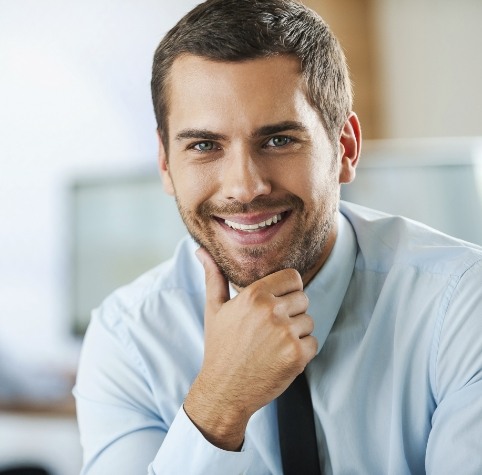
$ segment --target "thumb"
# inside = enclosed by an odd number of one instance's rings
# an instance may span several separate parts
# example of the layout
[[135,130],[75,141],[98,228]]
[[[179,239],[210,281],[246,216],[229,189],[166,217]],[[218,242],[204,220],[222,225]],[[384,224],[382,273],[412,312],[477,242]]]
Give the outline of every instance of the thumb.
[[206,316],[210,316],[216,314],[224,303],[225,303],[230,299],[229,290],[229,285],[227,280],[207,250],[201,247],[196,252],[196,256],[203,266],[205,273],[206,297]]

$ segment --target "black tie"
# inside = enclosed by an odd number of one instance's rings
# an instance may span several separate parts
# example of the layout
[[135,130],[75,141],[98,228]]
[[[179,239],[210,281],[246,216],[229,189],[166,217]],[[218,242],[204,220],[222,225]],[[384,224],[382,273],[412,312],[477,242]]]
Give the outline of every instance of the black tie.
[[305,374],[301,373],[277,400],[277,410],[282,463],[284,475],[321,475],[315,430],[313,410],[310,393]]

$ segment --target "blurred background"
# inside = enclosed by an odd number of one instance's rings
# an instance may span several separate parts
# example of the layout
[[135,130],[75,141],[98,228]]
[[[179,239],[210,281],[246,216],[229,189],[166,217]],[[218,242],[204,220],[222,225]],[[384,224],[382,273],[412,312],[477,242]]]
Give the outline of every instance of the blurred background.
[[[91,311],[108,292],[169,256],[184,230],[171,199],[163,194],[157,173],[155,123],[150,97],[150,71],[153,52],[164,33],[198,1],[130,0],[0,0],[0,469],[15,464],[36,463],[46,466],[53,475],[78,474],[81,457],[71,393],[83,333]],[[305,0],[306,4],[324,16],[341,41],[348,57],[355,91],[355,109],[361,119],[365,142],[357,180],[342,191],[345,198],[423,221],[461,238],[482,244],[482,62],[479,55],[482,48],[482,1],[472,0]]]

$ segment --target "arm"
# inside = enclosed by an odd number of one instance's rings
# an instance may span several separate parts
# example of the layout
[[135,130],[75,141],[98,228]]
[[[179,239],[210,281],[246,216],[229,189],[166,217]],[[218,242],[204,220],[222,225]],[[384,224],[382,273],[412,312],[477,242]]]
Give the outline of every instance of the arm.
[[457,473],[474,474],[482,474],[482,262],[477,262],[459,280],[448,305],[446,314],[441,322],[438,343],[435,348],[434,378],[437,407],[432,418],[432,429],[429,437],[426,460],[426,473],[440,475]]
[[163,475],[180,473],[222,475],[236,474],[248,468],[251,460],[251,451],[235,452],[241,446],[247,421],[252,413],[269,402],[282,392],[315,354],[317,342],[309,335],[313,326],[311,318],[304,314],[308,303],[302,291],[301,279],[295,271],[287,270],[264,279],[243,291],[233,301],[227,301],[227,283],[210,259],[204,262],[208,286],[205,322],[205,353],[201,371],[190,389],[182,408],[183,393],[178,399],[169,402],[172,411],[166,416],[166,410],[152,395],[153,390],[139,354],[117,314],[111,318],[104,312],[94,318],[85,339],[76,389],[79,424],[84,452],[84,475],[148,473],[152,475]]
[[172,475],[181,473],[225,475],[245,470],[251,461],[250,452],[235,453],[221,450],[207,442],[185,414],[182,406],[182,396],[178,403],[172,400],[172,408],[161,408],[169,422],[164,421],[156,402],[135,348],[127,338],[125,327],[119,319],[110,318],[103,312],[98,312],[94,317],[85,339],[75,391],[78,418],[84,455],[83,475],[103,475],[111,473],[118,475],[146,474],[153,475]]

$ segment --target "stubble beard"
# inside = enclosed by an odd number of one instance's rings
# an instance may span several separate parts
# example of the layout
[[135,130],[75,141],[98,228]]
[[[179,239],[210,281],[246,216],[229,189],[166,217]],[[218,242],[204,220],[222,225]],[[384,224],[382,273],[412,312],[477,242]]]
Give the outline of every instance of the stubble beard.
[[[323,204],[314,212],[307,215],[304,211],[304,202],[293,194],[283,200],[257,199],[248,204],[232,203],[222,206],[216,206],[208,202],[201,204],[195,212],[186,210],[176,196],[176,202],[182,218],[190,234],[197,243],[208,251],[226,278],[237,287],[243,288],[268,275],[283,269],[294,268],[303,276],[317,265],[324,251],[335,224],[338,210],[338,201]],[[231,256],[229,252],[217,238],[213,226],[218,226],[213,221],[213,216],[235,214],[279,208],[281,206],[288,206],[299,220],[288,242],[284,240],[265,245],[240,247],[237,257]]]

